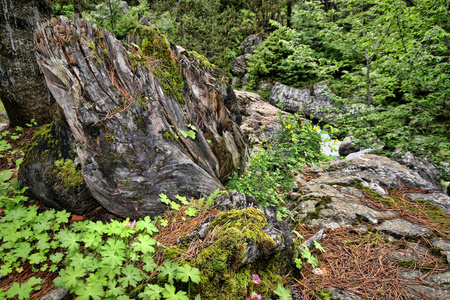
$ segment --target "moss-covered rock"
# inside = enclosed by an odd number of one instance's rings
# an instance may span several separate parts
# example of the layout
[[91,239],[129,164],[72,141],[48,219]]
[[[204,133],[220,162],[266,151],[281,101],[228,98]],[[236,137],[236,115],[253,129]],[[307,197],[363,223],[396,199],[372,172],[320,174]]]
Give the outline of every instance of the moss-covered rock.
[[[219,229],[216,240],[199,254],[194,264],[201,272],[201,282],[196,288],[195,293],[199,293],[203,299],[244,299],[252,290],[267,297],[271,297],[275,288],[281,281],[281,276],[287,273],[287,267],[280,258],[279,254],[271,254],[277,243],[264,231],[267,221],[262,210],[251,207],[243,210],[232,210],[220,214],[212,221],[209,231]],[[261,279],[260,285],[251,284],[253,274],[258,274]]]

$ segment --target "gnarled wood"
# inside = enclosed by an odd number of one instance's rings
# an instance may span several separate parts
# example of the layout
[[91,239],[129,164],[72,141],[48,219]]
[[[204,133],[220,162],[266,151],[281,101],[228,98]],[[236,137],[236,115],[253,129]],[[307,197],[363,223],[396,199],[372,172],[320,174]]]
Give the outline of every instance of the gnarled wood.
[[[92,194],[106,209],[121,216],[138,217],[161,214],[166,208],[160,201],[159,194],[164,193],[171,197],[177,195],[199,197],[223,187],[221,182],[244,164],[248,155],[247,144],[237,123],[240,119],[238,102],[225,77],[221,73],[201,64],[199,60],[185,51],[179,53],[169,48],[165,38],[155,29],[140,29],[128,38],[128,44],[123,44],[105,29],[101,33],[96,26],[76,18],[72,21],[63,18],[52,20],[42,25],[35,37],[37,48],[37,60],[45,76],[48,87],[62,109],[76,142],[77,155],[80,159],[84,179]],[[195,139],[183,135],[195,126]]]

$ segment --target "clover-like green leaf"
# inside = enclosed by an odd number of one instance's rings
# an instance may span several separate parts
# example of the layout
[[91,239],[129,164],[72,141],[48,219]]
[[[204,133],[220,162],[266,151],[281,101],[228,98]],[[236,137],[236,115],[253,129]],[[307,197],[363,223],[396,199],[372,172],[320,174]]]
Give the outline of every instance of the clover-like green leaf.
[[279,300],[292,300],[292,297],[289,290],[285,288],[279,284],[278,284],[277,288],[274,291],[275,294],[279,296]]
[[122,287],[126,288],[129,286],[137,287],[136,286],[137,283],[145,278],[141,271],[132,265],[128,265],[122,269],[122,274],[126,276],[117,279],[121,283]]
[[93,272],[91,273],[90,273],[88,278],[86,280],[86,285],[88,285],[92,286],[96,284],[100,284],[103,286],[107,286],[108,284],[108,279],[104,276],[98,272]]
[[28,259],[31,265],[32,264],[38,264],[46,260],[47,259],[45,255],[41,252],[37,252],[29,256]]
[[64,257],[63,253],[58,252],[56,253],[55,253],[51,255],[49,256],[51,257],[49,257],[52,262],[56,264],[60,262],[61,262],[62,258]]
[[172,201],[170,204],[170,208],[174,210],[179,211],[181,207],[181,205],[177,203]]
[[60,223],[67,223],[69,219],[70,215],[70,213],[64,210],[62,211],[58,211],[55,215],[55,222]]
[[193,217],[197,214],[197,209],[196,209],[193,207],[189,207],[189,208],[185,210],[185,214],[188,216]]
[[103,258],[102,260],[102,264],[106,265],[113,269],[117,267],[122,265],[125,259],[124,255],[119,253],[112,248],[105,248],[101,253],[101,254]]
[[164,290],[165,289],[160,286],[155,284],[148,284],[145,288],[144,292],[140,293],[139,296],[139,297],[144,299],[145,300],[159,300],[161,299],[161,295]]
[[156,242],[156,240],[147,235],[143,235],[141,233],[138,237],[138,241],[135,242],[130,245],[134,248],[134,251],[140,251],[144,254],[150,253],[154,253],[155,251],[154,247],[152,247]]
[[36,244],[35,246],[36,248],[37,249],[43,252],[47,252],[46,250],[50,248],[51,247],[47,240],[44,238],[40,238]]
[[70,266],[66,267],[66,269],[60,271],[60,283],[62,283],[66,289],[71,289],[76,288],[79,283],[83,283],[83,279],[86,274],[86,270],[85,270],[79,265],[75,265],[74,267]]
[[142,267],[144,271],[149,272],[153,272],[157,265],[151,256],[145,256],[142,258],[142,262],[144,263],[143,267]]
[[89,231],[97,232],[97,233],[101,234],[106,233],[107,229],[106,225],[101,222],[102,221],[99,221],[95,222],[89,222],[86,227]]
[[115,299],[119,296],[125,294],[125,289],[121,286],[119,285],[118,287],[116,280],[112,280],[108,282],[107,286],[108,288],[105,295],[107,297],[112,297]]
[[140,220],[136,222],[135,228],[139,230],[146,230],[148,234],[153,235],[153,234],[158,232],[158,230],[154,223],[151,220],[149,216],[147,216],[142,220]]
[[61,247],[68,248],[69,252],[73,253],[77,251],[81,245],[77,242],[79,241],[79,236],[77,233],[70,231],[67,229],[62,229],[56,236],[56,237],[60,242]]
[[158,275],[158,277],[163,278],[165,278],[167,275],[167,279],[170,284],[172,284],[174,283],[173,279],[175,278],[177,269],[178,269],[179,265],[177,262],[172,263],[171,261],[167,260],[163,263],[165,264],[161,266],[157,269],[161,272]]
[[105,293],[103,287],[104,286],[100,283],[96,283],[98,284],[90,285],[86,285],[82,286],[82,285],[78,286],[75,290],[75,292],[78,296],[77,299],[84,300],[89,300],[94,299],[92,300],[102,299]]
[[165,284],[165,288],[163,292],[163,295],[166,300],[190,300],[184,291],[180,291],[176,292],[176,288],[172,285]]
[[7,298],[13,299],[16,295],[20,294],[21,290],[21,285],[19,283],[15,282],[13,282],[13,283],[9,290],[5,292],[7,293],[5,294],[9,297]]
[[166,194],[161,193],[160,195],[159,193],[160,200],[161,202],[166,204],[169,205],[171,201],[167,196]]
[[102,250],[108,249],[113,250],[122,255],[123,253],[124,255],[124,250],[126,249],[126,245],[122,240],[113,238],[108,238],[105,246],[101,247]]
[[13,175],[14,173],[8,170],[4,170],[0,171],[0,182],[5,182],[9,180]]
[[0,274],[6,275],[12,272],[13,268],[12,270],[11,264],[6,264],[6,263],[0,266]]
[[20,242],[22,243],[17,244],[16,248],[15,246],[13,252],[16,257],[21,258],[26,258],[30,255],[29,254],[33,249],[30,244],[31,243],[24,242]]
[[315,248],[324,253],[325,252],[326,252],[322,245],[318,242],[315,240],[314,241]]
[[90,232],[84,232],[82,236],[81,241],[84,242],[84,246],[87,248],[90,248],[94,250],[98,248],[102,242],[101,236],[102,235],[97,232],[93,231],[88,231]]
[[188,202],[186,197],[178,196],[180,195],[175,195],[175,198],[180,201],[183,205],[189,205],[189,200]]
[[177,269],[176,278],[176,279],[180,280],[184,282],[188,282],[190,280],[194,283],[199,283],[200,281],[200,271],[196,268],[191,267],[189,264],[185,264],[183,265]]
[[168,225],[169,221],[166,219],[161,219],[159,223],[161,225],[159,226],[166,227]]

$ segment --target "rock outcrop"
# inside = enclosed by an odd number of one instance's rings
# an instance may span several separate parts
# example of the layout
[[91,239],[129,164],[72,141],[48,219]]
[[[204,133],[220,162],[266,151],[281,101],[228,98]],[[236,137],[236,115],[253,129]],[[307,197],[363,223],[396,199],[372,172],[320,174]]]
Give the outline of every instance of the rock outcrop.
[[263,101],[263,99],[257,94],[249,92],[235,91],[237,98],[245,108],[244,117],[240,128],[248,135],[252,146],[257,147],[263,143],[263,141],[268,141],[275,135],[277,131],[281,130],[281,125],[278,123],[280,110],[268,103]]
[[427,159],[422,157],[418,157],[410,152],[406,152],[398,161],[399,163],[406,166],[411,169],[416,171],[420,176],[433,184],[436,189],[441,190],[443,189],[441,183],[440,179],[439,172],[434,164]]
[[269,103],[277,107],[281,105],[283,110],[293,113],[298,112],[302,112],[304,116],[308,118],[312,115],[314,119],[321,120],[328,123],[332,122],[336,115],[328,113],[326,109],[335,109],[332,103],[333,100],[327,94],[328,84],[315,84],[310,88],[298,89],[278,83],[276,83],[273,87],[270,94]]
[[[385,157],[358,153],[347,156],[347,161],[337,160],[322,168],[317,166],[308,167],[296,179],[299,191],[291,193],[286,205],[291,210],[293,219],[300,219],[303,224],[314,230],[323,229],[332,237],[323,244],[343,243],[341,240],[332,240],[343,232],[354,232],[356,236],[367,238],[377,236],[384,241],[381,247],[373,237],[363,245],[346,239],[338,250],[323,260],[332,260],[321,266],[321,270],[329,270],[333,265],[333,257],[338,256],[340,260],[345,260],[346,252],[358,255],[374,249],[374,253],[363,261],[376,261],[379,267],[391,270],[398,270],[389,275],[373,276],[373,281],[381,285],[382,281],[391,280],[397,282],[397,288],[409,299],[431,299],[435,300],[450,299],[448,263],[450,259],[449,222],[450,198],[435,187],[433,183],[421,177],[419,173]],[[340,272],[346,272],[339,266],[333,274],[317,275],[316,280],[325,275],[332,278],[325,283],[325,289],[333,294],[331,299],[366,299],[368,289],[360,288],[363,284],[356,276],[357,271],[348,270],[347,276],[354,278],[339,282],[339,278],[345,278]],[[351,255],[346,258],[354,264],[360,259]],[[437,264],[435,268],[427,268],[429,263]],[[354,252],[353,247],[361,249]],[[371,272],[367,269],[363,275]]]
[[35,47],[33,43],[33,33],[39,23],[51,17],[51,1],[43,0],[5,0],[0,2],[0,98],[3,103],[9,119],[11,126],[24,126],[33,118],[40,124],[50,123],[56,110],[56,105],[46,85],[35,59]]
[[[380,224],[385,219],[398,217],[395,213],[388,211],[382,211],[361,204],[360,199],[364,195],[355,186],[366,188],[378,194],[383,197],[387,197],[389,189],[409,187],[417,190],[417,193],[409,193],[412,198],[425,200],[439,207],[445,212],[450,213],[450,198],[436,189],[432,183],[424,179],[417,173],[400,164],[385,157],[374,155],[361,154],[347,157],[347,161],[333,161],[326,171],[318,167],[310,167],[306,172],[313,172],[317,178],[307,181],[298,176],[299,189],[304,193],[298,198],[294,197],[297,201],[290,202],[287,207],[294,211],[297,211],[300,217],[308,219],[311,224],[323,228],[337,228],[342,225],[349,226],[362,219],[372,224]],[[401,221],[391,223],[398,226]],[[385,230],[386,223],[379,230]],[[435,195],[430,197],[426,195]]]
[[222,183],[235,171],[244,165],[248,156],[246,141],[239,127],[241,109],[232,90],[223,74],[202,64],[201,60],[185,51],[179,54],[175,47],[170,48],[166,39],[156,28],[138,27],[123,45],[106,30],[100,32],[96,26],[76,17],[72,22],[62,17],[43,24],[36,35],[37,58],[49,88],[63,112],[72,134],[84,181],[95,199],[109,211],[120,216],[136,218],[148,215],[155,216],[165,211],[166,206],[160,202],[159,196],[162,192],[172,198],[177,194],[190,197],[200,197],[222,187]]

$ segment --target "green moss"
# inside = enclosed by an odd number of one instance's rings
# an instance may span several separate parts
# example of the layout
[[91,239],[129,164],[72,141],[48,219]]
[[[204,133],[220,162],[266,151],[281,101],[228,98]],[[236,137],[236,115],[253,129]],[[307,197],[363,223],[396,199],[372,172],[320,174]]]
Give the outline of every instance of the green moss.
[[100,58],[97,53],[97,49],[94,40],[90,39],[89,42],[89,49],[91,50],[93,57],[98,65],[104,64],[103,63],[103,62]]
[[275,246],[275,242],[262,230],[267,223],[262,211],[255,208],[248,208],[243,210],[233,210],[219,214],[211,223],[210,230],[219,226],[221,229],[218,234],[217,240],[198,255],[195,266],[201,271],[201,282],[198,286],[196,292],[201,294],[202,299],[242,299],[246,296],[251,284],[252,274],[259,274],[262,283],[258,286],[254,286],[255,292],[267,296],[271,296],[278,283],[281,283],[281,276],[278,274],[284,269],[279,266],[279,256],[268,257],[251,265],[241,265],[249,243],[256,244],[261,251],[267,252]]
[[85,181],[82,175],[81,170],[76,170],[75,164],[74,164],[73,160],[67,159],[62,159],[55,161],[55,166],[54,170],[56,174],[57,178],[63,181],[66,188],[68,189],[72,187],[76,187],[81,185]]
[[[32,161],[38,159],[44,160],[49,156],[54,149],[60,151],[61,146],[59,141],[55,140],[52,134],[52,129],[54,122],[41,126],[33,135],[31,139],[31,143],[28,145],[26,150],[27,152],[26,160]],[[32,155],[32,153],[40,153],[40,157],[36,157],[35,155]]]
[[51,133],[51,129],[53,125],[53,121],[52,123],[41,126],[38,131],[35,132],[32,137],[32,140],[37,140],[43,138],[48,139],[52,139],[53,137]]
[[175,260],[179,257],[179,255],[185,252],[186,251],[183,251],[179,248],[175,246],[170,246],[166,248],[165,248],[164,252],[164,256],[166,259]]
[[165,35],[163,34],[155,27],[139,26],[131,32],[131,34],[140,38],[139,45],[142,55],[151,60],[151,66],[153,73],[159,80],[164,89],[165,93],[174,97],[181,103],[185,102],[182,93],[184,86],[184,81],[177,63],[168,43]]
[[200,64],[201,64],[205,66],[213,69],[217,69],[217,66],[216,66],[208,61],[208,59],[204,56],[200,54],[195,51],[189,51],[189,53],[199,60]]
[[316,209],[316,211],[313,211],[307,212],[307,215],[308,219],[318,219],[320,216],[320,211],[319,213]]
[[179,138],[177,135],[172,133],[168,131],[164,131],[163,136],[168,139],[175,140]]
[[403,261],[399,261],[395,264],[400,267],[417,270],[424,272],[428,272],[431,270],[435,269],[436,265],[434,264],[430,264],[426,263],[424,264],[419,261],[409,260],[405,260]]

